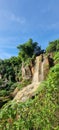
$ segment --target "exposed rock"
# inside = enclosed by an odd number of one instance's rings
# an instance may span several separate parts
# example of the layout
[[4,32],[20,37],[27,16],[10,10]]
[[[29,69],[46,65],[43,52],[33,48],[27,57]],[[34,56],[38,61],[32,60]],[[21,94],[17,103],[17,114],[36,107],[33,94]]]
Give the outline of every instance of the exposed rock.
[[30,78],[31,78],[31,73],[33,74],[32,82],[33,83],[27,86],[17,93],[14,99],[15,100],[18,102],[20,101],[23,102],[27,100],[29,98],[35,98],[34,92],[35,92],[41,82],[46,79],[47,76],[49,72],[49,62],[48,57],[44,54],[41,55],[36,57],[35,64],[34,68],[32,65],[31,65],[33,73],[31,71],[31,68],[28,66],[24,67],[24,63],[22,66],[22,74],[23,78],[27,79]]
[[2,75],[0,73],[0,79],[2,79]]
[[[36,72],[39,72],[36,74],[39,74],[35,76],[38,77],[38,81],[40,81],[45,80],[48,74],[50,66],[53,65],[53,61],[51,57],[50,60],[45,54],[41,54],[41,55],[36,57],[35,64],[34,66],[31,62],[29,66],[24,66],[24,64],[22,64],[22,78],[24,79],[28,79],[33,78],[32,82],[35,78],[34,76]],[[37,71],[37,69],[38,69],[38,70]],[[37,79],[36,78],[36,80],[37,80]]]
[[49,53],[48,57],[49,67],[53,67],[54,65],[54,61],[51,55]]
[[32,97],[34,93],[37,89],[40,83],[39,80],[39,61],[40,57],[36,57],[36,61],[34,69],[34,74],[32,82],[33,83],[27,86],[17,93],[14,99],[15,100],[18,102],[20,101],[23,102],[27,100],[27,99]]
[[29,64],[29,68],[31,73],[31,77],[33,77],[34,73],[34,64],[32,62]]
[[37,89],[40,83],[35,83],[37,84],[33,83],[29,85],[18,92],[14,99],[14,101],[20,102],[18,101],[23,102],[24,102],[28,99],[32,97],[34,93]]
[[27,65],[25,67],[23,62],[22,64],[22,78],[25,79],[31,79],[32,75],[33,67],[31,72],[31,68]]
[[25,70],[24,63],[22,63],[22,77],[24,80],[25,76]]
[[30,79],[31,77],[31,72],[28,65],[26,66],[25,67],[25,77],[26,79]]
[[14,91],[9,95],[14,98],[18,92],[20,90],[16,87]]
[[49,62],[47,56],[44,56],[44,63],[43,67],[44,79],[45,80],[49,72]]

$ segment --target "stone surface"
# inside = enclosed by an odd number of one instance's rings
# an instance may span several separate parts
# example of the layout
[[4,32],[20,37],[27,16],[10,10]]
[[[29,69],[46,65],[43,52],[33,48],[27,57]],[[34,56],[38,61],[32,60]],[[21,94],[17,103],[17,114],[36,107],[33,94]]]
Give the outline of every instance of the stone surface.
[[0,73],[0,79],[2,79],[2,75]]
[[27,99],[32,97],[34,94],[34,93],[37,89],[40,83],[44,80],[45,80],[49,72],[49,63],[48,58],[45,54],[43,55],[37,56],[35,62],[35,66],[33,67],[32,65],[33,69],[32,67],[33,71],[32,69],[33,72],[31,72],[31,68],[30,70],[29,66],[26,66],[26,68],[23,64],[22,67],[22,74],[23,78],[27,79],[30,78],[31,78],[31,73],[33,73],[32,82],[33,83],[25,87],[20,91],[17,93],[14,99],[15,101],[19,102],[19,101],[23,102],[27,100]]
[[24,64],[22,64],[22,78],[25,79],[30,79],[31,77],[31,71],[28,65],[24,66]]

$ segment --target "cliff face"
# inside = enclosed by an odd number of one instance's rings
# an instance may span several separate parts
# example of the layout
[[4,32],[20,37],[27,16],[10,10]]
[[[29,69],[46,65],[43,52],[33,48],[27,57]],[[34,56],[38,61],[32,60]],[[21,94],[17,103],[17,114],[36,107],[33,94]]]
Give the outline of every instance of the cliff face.
[[0,73],[0,78],[1,80],[2,76]]
[[24,66],[24,63],[22,63],[22,79],[30,79],[32,77],[32,73],[28,65]]
[[49,58],[47,56],[46,57],[44,53],[43,55],[37,56],[35,61],[35,65],[34,66],[31,62],[29,66],[24,66],[24,64],[22,64],[22,78],[25,79],[31,79],[32,81],[35,80],[35,76],[34,78],[35,74],[36,73],[37,73],[36,76],[36,78],[39,78],[36,80],[40,81],[45,80],[48,74],[50,65]]
[[[23,100],[23,102],[30,98],[34,95],[34,93],[38,87],[40,83],[39,80],[39,57],[36,57],[36,59],[34,69],[34,73],[32,79],[31,77],[32,83],[29,85],[28,85],[22,89],[22,90],[17,93],[14,99],[15,100],[18,102],[21,101],[22,102]],[[22,74],[24,71],[23,78],[29,79],[28,78],[30,78],[31,71],[29,68],[30,72],[29,74],[28,72],[26,73],[27,68],[25,67],[22,68]],[[28,74],[30,75],[25,75]],[[25,71],[25,69],[26,69],[26,70]],[[29,77],[27,77],[27,76],[28,76]]]
[[[21,101],[22,102],[23,100],[23,102],[27,100],[27,99],[32,97],[34,94],[34,93],[42,81],[45,80],[48,74],[50,65],[49,62],[50,64],[49,59],[50,58],[46,57],[46,55],[39,55],[41,56],[37,56],[35,60],[35,65],[34,66],[30,64],[30,66],[32,66],[31,70],[29,66],[24,66],[24,64],[22,64],[22,73],[23,79],[31,79],[32,81],[33,82],[29,85],[25,87],[20,91],[17,93],[14,99],[15,100],[18,102]],[[33,72],[32,74],[32,70],[33,68]]]

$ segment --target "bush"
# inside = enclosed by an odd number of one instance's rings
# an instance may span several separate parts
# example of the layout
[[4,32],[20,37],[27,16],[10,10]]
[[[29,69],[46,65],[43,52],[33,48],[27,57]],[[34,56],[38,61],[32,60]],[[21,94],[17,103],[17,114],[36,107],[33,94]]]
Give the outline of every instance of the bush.
[[59,63],[59,52],[56,52],[55,56],[54,57],[55,64]]
[[49,44],[47,48],[46,49],[47,54],[48,53],[52,52],[59,51],[59,40],[54,40],[56,41],[49,42]]
[[0,87],[3,83],[3,80],[1,78],[0,81]]
[[3,97],[7,95],[7,91],[5,90],[0,90],[0,97],[3,96]]

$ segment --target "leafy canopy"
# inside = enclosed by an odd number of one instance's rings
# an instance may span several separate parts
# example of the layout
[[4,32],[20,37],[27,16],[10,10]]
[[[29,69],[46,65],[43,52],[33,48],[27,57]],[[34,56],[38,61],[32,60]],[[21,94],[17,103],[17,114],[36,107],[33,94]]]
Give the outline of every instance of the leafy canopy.
[[56,41],[49,42],[49,46],[46,48],[46,52],[50,53],[51,52],[59,51],[59,40],[54,40]]
[[28,58],[32,58],[33,54],[34,56],[36,51],[40,51],[41,49],[41,47],[39,47],[37,42],[33,42],[32,38],[31,40],[30,38],[26,43],[22,44],[21,44],[17,47],[19,50],[19,59],[20,57],[21,61],[24,61]]

